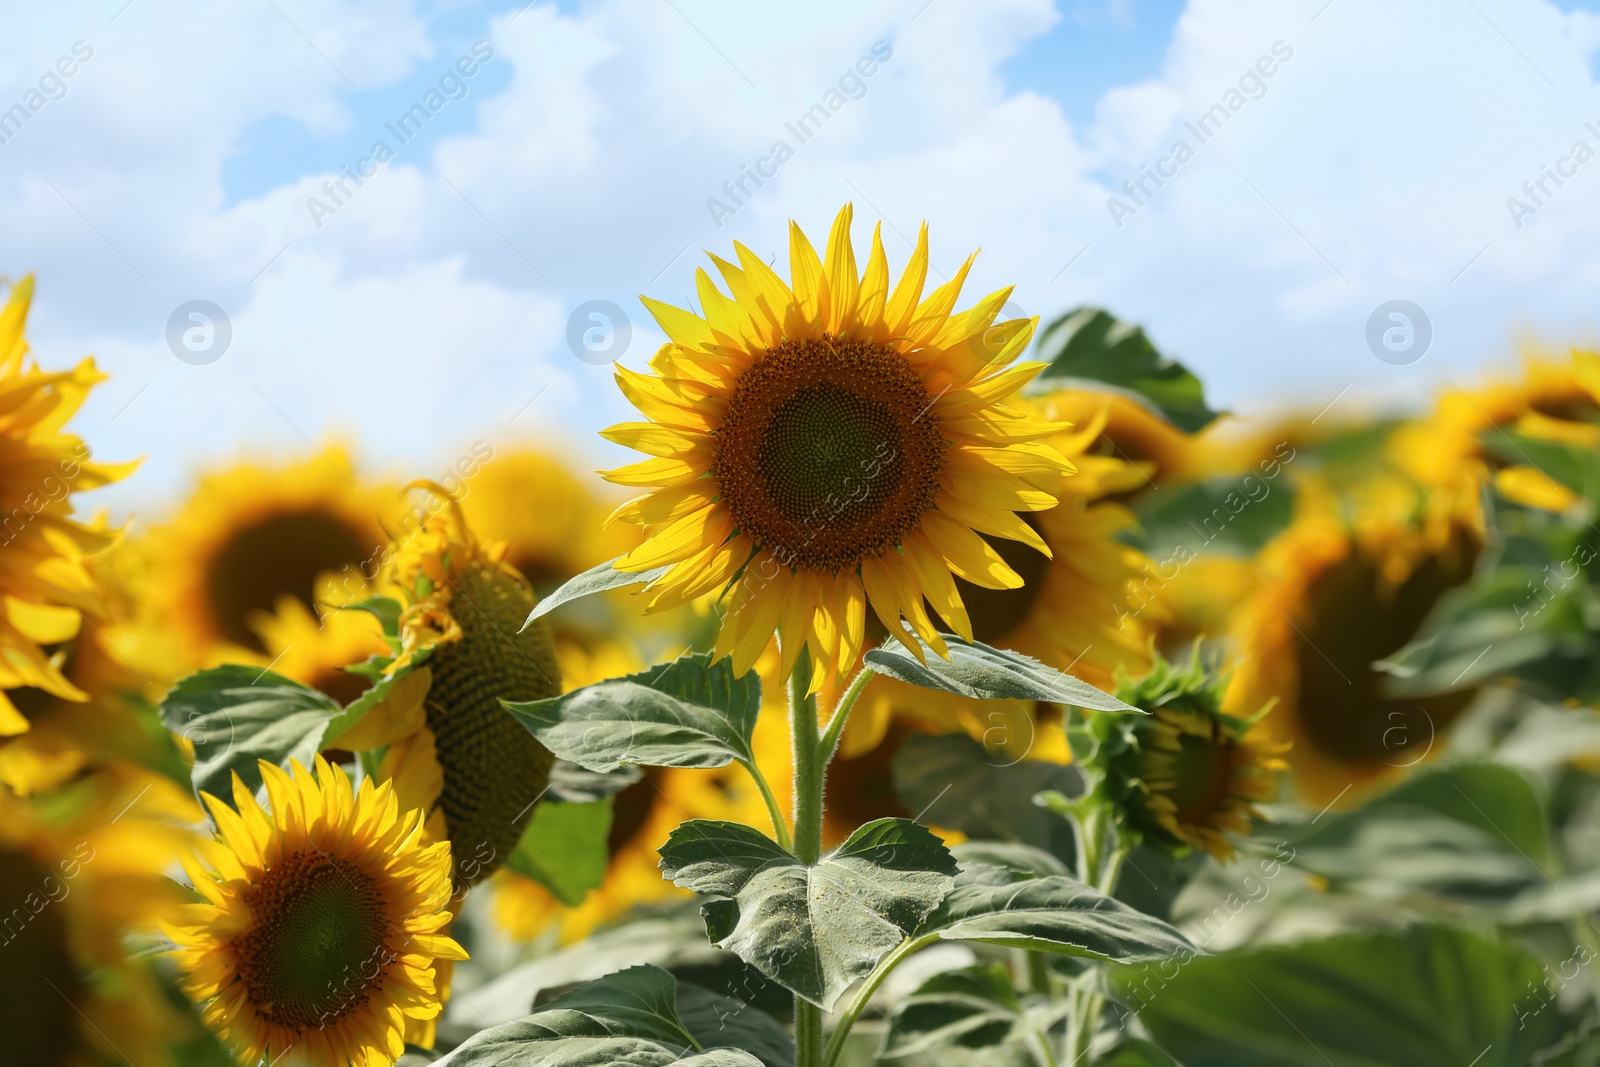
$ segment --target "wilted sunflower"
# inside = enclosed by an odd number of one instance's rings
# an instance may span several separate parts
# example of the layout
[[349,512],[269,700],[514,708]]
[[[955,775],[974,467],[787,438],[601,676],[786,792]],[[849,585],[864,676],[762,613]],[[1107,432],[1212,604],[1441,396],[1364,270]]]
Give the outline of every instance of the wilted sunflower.
[[346,573],[354,583],[376,577],[387,537],[379,518],[393,494],[359,487],[348,458],[341,448],[327,447],[319,455],[277,469],[247,463],[203,477],[197,490],[176,516],[141,539],[152,560],[152,592],[165,619],[200,666],[266,650],[261,635],[250,625],[257,614],[274,612],[285,594],[311,608],[319,575],[332,571]]
[[1268,739],[1293,743],[1289,754],[1298,787],[1312,804],[1329,803],[1357,786],[1416,764],[1431,750],[1435,738],[1471,701],[1473,690],[1403,701],[1385,696],[1384,676],[1372,666],[1409,643],[1443,593],[1469,579],[1480,542],[1467,517],[1441,527],[1423,491],[1395,479],[1379,478],[1357,491],[1337,496],[1313,480],[1302,484],[1295,522],[1263,549],[1251,596],[1238,611],[1234,635],[1240,658],[1227,693],[1226,708],[1241,715],[1272,704],[1260,727]]
[[386,749],[378,775],[393,782],[403,805],[426,811],[429,834],[452,843],[458,887],[473,884],[497,870],[510,856],[547,785],[553,757],[502,705],[501,700],[532,701],[560,693],[560,672],[548,630],[541,621],[522,629],[535,601],[527,581],[501,558],[503,545],[483,546],[467,525],[456,500],[434,483],[413,483],[441,496],[448,506],[425,514],[420,526],[394,546],[385,581],[405,602],[399,625],[403,650],[390,670],[410,670],[383,700],[336,743],[353,751]]
[[653,610],[672,607],[728,588],[728,606],[716,645],[742,675],[778,629],[784,635],[783,668],[791,669],[803,646],[812,649],[813,685],[856,664],[865,643],[868,604],[887,630],[917,648],[901,619],[943,655],[946,647],[923,604],[924,596],[952,629],[966,637],[972,630],[951,574],[986,588],[1017,588],[1024,580],[980,534],[1010,539],[1047,551],[1041,538],[1019,515],[1054,506],[1056,482],[1072,467],[1044,440],[1060,429],[1008,402],[1043,365],[1006,366],[1025,348],[1037,320],[994,321],[1011,290],[999,290],[964,313],[951,314],[972,261],[923,299],[929,252],[925,225],[906,271],[892,291],[880,234],[875,230],[866,269],[858,276],[847,205],[835,220],[823,261],[797,225],[791,224],[789,285],[749,249],[735,243],[739,266],[712,256],[733,298],[722,293],[703,269],[696,275],[705,318],[644,298],[670,340],[653,358],[649,375],[617,368],[620,388],[649,420],[612,427],[604,436],[655,457],[606,474],[615,483],[651,489],[616,514],[644,526],[647,540],[616,563],[625,572],[670,567],[645,590]]
[[[135,466],[91,463],[89,446],[63,428],[97,383],[106,380],[88,357],[70,371],[46,372],[30,361],[23,333],[34,284],[30,275],[14,286],[0,317],[0,593],[7,608],[0,620],[0,691],[27,687],[68,700],[83,701],[87,695],[67,679],[49,649],[76,636],[84,614],[99,615],[103,610],[96,583],[86,564],[86,556],[104,549],[114,541],[113,533],[72,520],[73,494],[120,480]],[[0,692],[0,737],[27,731],[28,719]]]
[[1119,686],[1118,698],[1150,712],[1148,716],[1093,716],[1090,726],[1097,736],[1093,752],[1085,758],[1086,769],[1110,800],[1126,836],[1172,850],[1199,848],[1226,863],[1235,854],[1227,833],[1247,834],[1260,815],[1254,805],[1274,798],[1286,765],[1281,756],[1287,746],[1263,739],[1251,721],[1222,712],[1223,685],[1204,669],[1197,653],[1181,667],[1161,659],[1145,677]]
[[403,1053],[406,1031],[440,1013],[434,970],[438,962],[467,958],[459,944],[438,932],[450,921],[451,861],[447,842],[425,843],[422,811],[401,809],[391,784],[364,780],[354,796],[345,774],[318,757],[314,776],[296,762],[289,773],[263,760],[260,765],[270,803],[269,813],[234,775],[233,807],[209,794],[205,796],[220,833],[184,865],[205,903],[185,906],[167,926],[189,996],[205,1004],[204,1017],[248,1063],[275,1062],[290,1049],[315,1067],[387,1067]]
[[180,905],[182,890],[165,872],[194,844],[189,825],[202,816],[191,796],[171,781],[125,767],[80,777],[68,787],[24,801],[0,786],[0,897],[6,908],[0,930],[0,1022],[5,1044],[0,1060],[29,1067],[95,1067],[109,1063],[169,1064],[168,1042],[192,1036],[146,963],[129,946],[130,937],[155,935],[158,919]]
[[[1107,408],[1090,408],[1082,397],[1069,408],[1083,429],[1059,432],[1045,442],[1075,465],[1076,473],[1059,481],[1057,507],[1027,515],[1025,521],[1049,550],[1048,556],[1034,545],[991,538],[992,547],[1025,582],[1020,588],[990,589],[959,579],[955,581],[976,641],[1023,653],[1106,689],[1120,669],[1139,674],[1149,665],[1148,634],[1163,610],[1139,586],[1152,562],[1118,538],[1136,525],[1131,511],[1107,499],[1146,484],[1150,465],[1132,463],[1094,450],[1106,423]],[[841,752],[848,758],[858,757],[882,739],[892,717],[937,731],[964,730],[990,747],[1041,760],[1069,758],[1061,731],[1047,728],[1055,713],[1022,701],[975,701],[880,678],[871,683],[846,728]],[[1022,401],[1022,408],[1052,423],[1065,417],[1054,393],[1039,401]]]

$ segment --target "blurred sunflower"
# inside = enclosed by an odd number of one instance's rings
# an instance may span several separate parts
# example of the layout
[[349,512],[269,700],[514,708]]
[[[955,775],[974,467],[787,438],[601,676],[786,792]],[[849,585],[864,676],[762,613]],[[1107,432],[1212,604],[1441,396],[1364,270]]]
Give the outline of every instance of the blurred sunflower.
[[1254,596],[1239,608],[1234,635],[1240,659],[1227,692],[1225,708],[1238,716],[1272,705],[1259,727],[1269,741],[1292,743],[1289,757],[1300,790],[1311,803],[1329,803],[1352,788],[1415,764],[1431,749],[1436,733],[1448,726],[1474,696],[1469,690],[1418,700],[1395,700],[1384,695],[1384,676],[1372,666],[1409,642],[1444,592],[1469,579],[1480,543],[1469,516],[1458,512],[1453,523],[1441,527],[1425,492],[1399,479],[1380,476],[1358,490],[1337,496],[1313,480],[1302,485],[1296,521],[1262,551]]
[[1085,760],[1086,768],[1108,795],[1126,836],[1170,850],[1201,849],[1223,862],[1231,861],[1235,852],[1227,834],[1250,834],[1253,822],[1261,817],[1255,805],[1275,798],[1286,763],[1281,758],[1288,745],[1266,740],[1252,727],[1256,718],[1242,719],[1222,712],[1223,687],[1204,670],[1197,651],[1185,665],[1175,665],[1161,658],[1146,676],[1118,687],[1118,698],[1150,712],[1149,716],[1093,716],[1088,728],[1097,735],[1093,751]]
[[152,561],[152,592],[160,612],[194,662],[201,665],[263,654],[267,646],[251,624],[259,614],[275,612],[282,597],[290,595],[309,608],[314,605],[315,583],[324,572],[342,572],[358,583],[376,576],[387,537],[379,517],[393,493],[359,487],[345,451],[331,447],[308,459],[276,469],[247,463],[203,477],[196,492],[167,525],[152,530],[141,540]]
[[1095,421],[1100,432],[1085,445],[1087,451],[1140,471],[1140,476],[1115,490],[1126,496],[1160,485],[1189,481],[1215,472],[1205,464],[1206,451],[1202,446],[1203,436],[1188,434],[1137,400],[1123,395],[1086,389],[1065,389],[1048,394],[1048,401],[1056,413],[1053,417],[1081,427]]
[[[1470,392],[1457,389],[1439,396],[1434,412],[1396,431],[1391,450],[1393,461],[1420,484],[1432,489],[1441,515],[1470,514],[1474,528],[1481,532],[1485,522],[1481,507],[1482,489],[1492,479],[1506,497],[1529,506],[1561,511],[1573,502],[1573,493],[1530,464],[1497,462],[1486,447],[1485,435],[1491,433],[1508,443],[1510,433],[1571,444],[1600,444],[1600,355],[1574,350],[1569,362],[1561,362],[1531,343],[1524,352],[1525,368],[1521,382],[1503,382]],[[1446,524],[1449,517],[1433,521]]]
[[441,1005],[434,973],[440,962],[467,958],[459,944],[438,932],[450,922],[451,860],[447,842],[426,843],[422,811],[402,809],[391,785],[366,779],[354,795],[344,773],[318,757],[314,777],[295,761],[290,772],[261,761],[271,811],[263,809],[235,775],[232,807],[209,794],[204,798],[219,828],[218,840],[206,843],[184,866],[205,903],[187,905],[166,925],[188,994],[205,1005],[204,1016],[247,1063],[275,1062],[291,1048],[314,1067],[386,1067],[402,1055],[406,1037],[438,1015]]
[[167,1044],[186,1035],[185,1020],[164,995],[154,974],[126,944],[132,935],[153,935],[158,919],[180,904],[184,892],[164,873],[194,842],[186,825],[201,818],[198,806],[176,783],[124,768],[83,777],[63,789],[23,801],[0,786],[0,897],[7,909],[0,944],[0,1027],[4,1027],[5,1062],[38,1067],[87,1067],[126,1062],[155,1067],[174,1063]]
[[[120,480],[136,466],[91,463],[89,446],[62,428],[104,377],[88,357],[70,371],[44,372],[29,360],[23,333],[34,284],[30,275],[13,287],[0,317],[0,546],[0,592],[5,608],[0,618],[0,691],[27,687],[67,700],[82,701],[87,695],[61,672],[62,658],[48,650],[76,636],[85,614],[99,616],[104,608],[85,557],[111,546],[116,535],[100,526],[73,521],[73,494]],[[28,720],[4,692],[0,692],[0,737],[27,732]]]
[[1049,554],[1039,534],[1018,515],[1054,506],[1056,482],[1072,468],[1045,440],[1060,429],[1009,402],[1043,365],[1008,365],[1026,346],[1037,320],[994,321],[1011,290],[995,292],[964,313],[951,314],[972,260],[946,284],[922,298],[929,258],[925,225],[904,275],[892,291],[880,233],[875,230],[866,268],[859,276],[849,234],[852,210],[839,212],[822,259],[796,224],[790,228],[791,284],[785,284],[758,255],[736,243],[739,266],[712,256],[733,297],[723,294],[702,269],[696,285],[706,318],[643,298],[670,340],[653,358],[649,375],[617,368],[617,383],[648,420],[614,426],[604,436],[654,457],[606,474],[610,481],[651,490],[615,513],[644,527],[646,542],[616,562],[624,572],[669,567],[644,591],[652,610],[673,607],[726,588],[730,599],[716,645],[741,674],[751,667],[776,628],[784,635],[782,667],[792,669],[802,646],[812,649],[813,687],[857,663],[865,642],[868,604],[886,629],[922,653],[901,619],[942,655],[947,650],[923,604],[925,596],[952,629],[966,637],[972,629],[951,574],[988,589],[1018,588],[1024,581],[981,534],[1018,541]]
[[405,606],[400,617],[401,654],[388,669],[408,671],[384,699],[336,743],[350,751],[385,750],[378,777],[392,781],[403,806],[424,810],[430,835],[452,842],[458,888],[475,883],[502,866],[515,847],[547,783],[553,756],[501,705],[501,700],[530,701],[560,693],[560,672],[548,629],[540,622],[522,629],[535,601],[527,581],[501,557],[504,545],[482,545],[468,526],[457,501],[433,482],[412,485],[439,494],[447,507],[426,514],[418,530],[394,545],[384,583],[400,592]]
[[[975,640],[1028,655],[1106,689],[1120,668],[1138,674],[1149,666],[1148,635],[1162,609],[1139,598],[1137,586],[1152,562],[1118,538],[1136,525],[1132,512],[1108,499],[1145,484],[1151,467],[1094,451],[1106,425],[1107,407],[1089,408],[1089,393],[1066,402],[1083,429],[1056,433],[1045,442],[1074,465],[1077,473],[1060,481],[1057,507],[1029,514],[1024,520],[1049,549],[1049,555],[1018,541],[992,540],[992,547],[1025,583],[1018,588],[992,589],[955,579]],[[873,680],[847,725],[840,751],[849,760],[879,745],[894,718],[936,731],[964,730],[990,746],[1039,759],[1069,759],[1061,731],[1040,728],[1058,720],[1054,711],[1021,701],[975,701],[882,678]],[[1059,424],[1064,414],[1055,393],[1038,401],[1022,401],[1020,406],[1042,420]]]

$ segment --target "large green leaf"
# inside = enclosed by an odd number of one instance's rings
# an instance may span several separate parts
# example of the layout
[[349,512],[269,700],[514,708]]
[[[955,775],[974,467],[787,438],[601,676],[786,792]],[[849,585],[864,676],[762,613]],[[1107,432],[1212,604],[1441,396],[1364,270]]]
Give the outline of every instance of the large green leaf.
[[756,1056],[765,1067],[792,1067],[795,1059],[794,1043],[787,1030],[770,1015],[737,999],[685,982],[679,982],[675,1007],[685,1027],[705,1047],[724,1046],[740,1048]]
[[669,568],[665,566],[639,572],[624,572],[615,569],[613,560],[598,565],[570,579],[536,604],[525,623],[523,628],[566,603],[594,594],[641,583],[647,583],[664,574]]
[[696,653],[640,673],[587,686],[557,697],[523,703],[505,702],[505,706],[547,747],[561,758],[595,771],[610,771],[623,764],[693,768],[716,768],[736,760],[753,762],[751,739],[761,707],[760,681],[755,671],[736,678],[729,658],[712,663],[707,653]]
[[920,822],[960,831],[972,837],[1018,841],[1044,848],[1073,848],[1071,824],[1033,803],[1033,796],[1049,789],[1071,794],[1082,793],[1082,776],[1076,767],[1042,761],[1008,758],[1004,752],[992,752],[965,734],[953,735],[913,735],[905,739],[895,756],[890,770],[896,795],[905,810],[919,813]]
[[1143,493],[1132,504],[1139,521],[1137,545],[1168,568],[1182,566],[1200,552],[1232,551],[1239,554],[1252,554],[1287,526],[1292,516],[1295,494],[1288,478],[1277,480],[1249,470],[1244,474],[1179,485],[1164,485]]
[[892,637],[865,655],[865,661],[874,671],[916,686],[949,692],[974,699],[1020,699],[1048,702],[1105,711],[1136,712],[1140,711],[1072,676],[1019,653],[997,649],[981,642],[968,642],[956,635],[942,634],[951,654],[946,660],[924,644],[922,662]]
[[729,1048],[701,1052],[707,1046],[690,1032],[676,1011],[677,983],[669,973],[652,966],[639,966],[596,980],[556,999],[526,1018],[481,1031],[438,1062],[443,1067],[666,1067],[667,1063],[697,1067],[761,1067],[761,1061],[747,1052]]
[[977,867],[963,871],[963,884],[952,891],[919,931],[919,935],[937,934],[941,939],[979,942],[1078,957],[1119,962],[1136,962],[1196,953],[1195,947],[1172,925],[1139,912],[1071,877],[1056,875],[1013,881],[987,878]]
[[1102,309],[1083,306],[1067,313],[1046,327],[1038,338],[1036,359],[1050,363],[1030,387],[1033,392],[1069,387],[1109,388],[1138,400],[1187,433],[1199,432],[1220,414],[1207,406],[1201,381],[1181,364],[1162,356],[1138,326],[1123,322]]
[[904,819],[879,819],[862,827],[815,865],[804,864],[754,828],[731,822],[693,820],[680,825],[661,848],[663,874],[681,887],[725,899],[710,901],[703,908],[712,941],[734,952],[765,975],[826,1010],[851,983],[870,972],[882,956],[897,945],[935,909],[953,887],[957,866],[945,846],[924,827]]
[[1065,999],[1053,1002],[1019,998],[1004,965],[977,965],[936,975],[897,1005],[878,1054],[881,1062],[918,1064],[931,1063],[953,1067],[1039,1067],[1053,1062],[1047,1051],[1060,1037],[1050,1033],[1069,1011]]
[[610,858],[608,837],[612,822],[612,803],[609,798],[588,803],[573,803],[549,800],[538,805],[507,862],[510,869],[545,886],[565,905],[574,906],[581,904],[588,892],[602,883]]
[[1504,901],[1547,882],[1541,865],[1548,853],[1543,805],[1531,779],[1520,771],[1496,764],[1476,763],[1430,768],[1352,812],[1324,816],[1297,831],[1284,828],[1294,847],[1294,865],[1327,878],[1332,891],[1349,891],[1392,899],[1425,896],[1488,904]]
[[281,764],[292,758],[309,767],[319,749],[328,723],[344,711],[335,700],[316,690],[261,668],[227,664],[187,676],[168,693],[160,705],[165,726],[194,744],[195,760],[192,777],[195,788],[231,802],[231,777],[235,772],[253,792],[262,785],[258,760]]
[[1117,997],[1135,1010],[1161,1046],[1189,1067],[1526,1067],[1534,1053],[1559,1039],[1565,1024],[1547,989],[1544,967],[1521,949],[1459,929],[1432,925],[1399,932],[1347,935],[1285,947],[1273,947],[1114,972]]

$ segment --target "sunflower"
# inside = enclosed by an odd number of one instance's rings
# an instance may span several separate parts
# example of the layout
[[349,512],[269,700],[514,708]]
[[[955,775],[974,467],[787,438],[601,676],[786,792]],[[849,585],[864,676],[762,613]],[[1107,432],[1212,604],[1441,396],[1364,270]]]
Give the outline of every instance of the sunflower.
[[1101,432],[1089,443],[1092,453],[1118,461],[1125,467],[1133,464],[1142,474],[1118,491],[1129,496],[1152,487],[1188,481],[1213,472],[1202,444],[1203,438],[1183,431],[1139,401],[1123,395],[1073,388],[1050,393],[1048,399],[1061,419],[1081,426],[1095,420]]
[[295,761],[289,773],[266,761],[259,763],[270,802],[269,813],[235,775],[232,807],[211,795],[204,796],[220,834],[183,865],[205,903],[187,905],[166,925],[189,996],[205,1004],[204,1017],[248,1063],[274,1062],[291,1049],[316,1067],[387,1067],[403,1053],[405,1032],[415,1021],[435,1019],[441,1008],[434,977],[437,962],[467,958],[459,944],[438,932],[450,921],[451,867],[448,843],[425,844],[422,811],[403,811],[390,784],[365,779],[355,794],[343,772],[318,757],[314,776]]
[[151,558],[152,590],[165,621],[199,665],[260,656],[267,648],[252,624],[260,613],[272,613],[286,594],[312,608],[317,578],[329,570],[343,573],[356,583],[376,577],[387,538],[380,517],[393,494],[359,487],[345,451],[331,447],[308,459],[277,468],[245,464],[203,477],[194,495],[167,525],[151,530],[141,542]]
[[[1572,365],[1569,383],[1577,388],[1558,403],[1546,402],[1543,410],[1530,404],[1515,422],[1515,431],[1524,437],[1553,444],[1592,451],[1600,448],[1600,354],[1575,350],[1572,354]],[[1502,495],[1525,506],[1563,512],[1577,502],[1579,495],[1566,485],[1556,481],[1530,462],[1512,465],[1497,472],[1495,482]]]
[[[0,690],[30,687],[67,700],[82,701],[87,695],[62,673],[61,660],[48,649],[77,635],[85,614],[97,617],[103,609],[96,583],[85,558],[108,547],[116,538],[111,531],[72,520],[73,494],[117,481],[135,466],[92,463],[88,445],[62,428],[104,377],[88,357],[70,371],[44,372],[30,361],[23,333],[34,284],[30,275],[14,286],[0,317],[0,547],[0,592],[6,608],[0,623]],[[0,692],[0,737],[27,732],[28,719]]]
[[1235,854],[1228,833],[1247,834],[1261,816],[1255,805],[1275,798],[1285,765],[1282,755],[1288,746],[1264,739],[1253,727],[1256,717],[1241,719],[1222,712],[1223,687],[1204,670],[1197,651],[1183,667],[1160,659],[1145,677],[1119,686],[1118,697],[1150,712],[1148,716],[1093,716],[1090,726],[1097,740],[1085,762],[1088,770],[1111,800],[1125,838],[1172,850],[1200,849],[1227,863]]
[[1005,367],[1026,347],[1037,320],[994,321],[1011,290],[995,292],[964,313],[951,314],[972,260],[924,300],[921,295],[929,264],[926,225],[901,281],[892,290],[880,233],[875,230],[866,268],[859,276],[849,234],[852,212],[847,204],[833,225],[823,262],[797,225],[790,224],[791,284],[786,284],[756,254],[736,243],[738,266],[712,256],[733,298],[720,291],[702,268],[696,275],[705,318],[643,298],[671,342],[657,351],[648,374],[617,368],[619,387],[649,420],[614,426],[604,436],[654,457],[606,474],[609,481],[651,490],[618,510],[617,517],[643,525],[647,540],[615,563],[623,572],[668,567],[644,592],[653,611],[688,603],[704,593],[726,590],[729,600],[715,646],[743,675],[777,629],[784,635],[782,668],[791,670],[802,646],[811,648],[814,688],[831,673],[855,666],[866,640],[866,608],[921,656],[901,618],[941,655],[948,651],[923,603],[925,596],[953,630],[968,637],[972,628],[951,574],[987,589],[1018,588],[1024,580],[981,534],[1015,540],[1048,554],[1048,545],[1019,515],[1052,507],[1056,482],[1072,468],[1045,440],[1060,428],[1008,402],[1043,368],[1039,363]]
[[1385,676],[1372,666],[1409,643],[1443,593],[1469,579],[1480,542],[1468,516],[1457,513],[1455,523],[1440,527],[1426,492],[1397,478],[1379,477],[1359,490],[1338,496],[1312,479],[1303,484],[1293,524],[1263,549],[1250,598],[1239,608],[1232,636],[1241,657],[1226,695],[1225,707],[1238,715],[1272,704],[1260,726],[1268,740],[1293,743],[1289,756],[1301,792],[1314,804],[1333,802],[1355,786],[1384,777],[1419,761],[1432,747],[1435,735],[1459,715],[1474,694],[1469,690],[1420,699],[1397,700],[1386,696]]
[[[1163,610],[1140,595],[1151,561],[1119,539],[1136,525],[1131,511],[1110,499],[1146,484],[1151,465],[1132,463],[1097,450],[1108,416],[1108,407],[1092,408],[1087,393],[1067,403],[1083,429],[1058,432],[1045,442],[1074,464],[1077,473],[1060,481],[1057,507],[1028,515],[1024,521],[1039,534],[1051,554],[1014,541],[992,540],[993,548],[1024,581],[1021,587],[996,590],[955,579],[976,641],[1024,653],[1106,689],[1120,669],[1137,673],[1149,667],[1148,634]],[[1069,760],[1064,735],[1047,727],[1060,719],[1056,709],[1018,700],[975,701],[879,678],[869,685],[846,728],[841,750],[846,760],[859,758],[882,741],[892,719],[933,731],[963,730],[991,747],[1037,759]],[[1058,421],[1064,413],[1054,393],[1040,401],[1021,401],[1024,409],[1045,421]]]
[[387,669],[406,672],[387,696],[337,742],[352,751],[385,749],[378,775],[393,782],[403,805],[426,811],[428,832],[435,838],[451,840],[459,889],[481,880],[506,863],[545,789],[553,757],[501,704],[501,700],[532,701],[560,693],[560,673],[548,629],[539,622],[522,629],[535,601],[526,579],[502,559],[503,545],[484,545],[476,539],[455,498],[434,483],[420,482],[412,486],[438,493],[448,506],[424,514],[419,528],[394,546],[384,580],[406,603],[399,621],[402,652]]
[[81,777],[65,788],[22,800],[0,786],[0,897],[6,908],[0,930],[0,1022],[5,1034],[4,1062],[36,1067],[95,1067],[110,1063],[171,1065],[168,1043],[186,1036],[185,1019],[164,996],[154,973],[127,945],[130,937],[153,935],[159,918],[181,903],[181,888],[164,874],[194,843],[186,825],[202,817],[190,795],[173,782],[124,767]]

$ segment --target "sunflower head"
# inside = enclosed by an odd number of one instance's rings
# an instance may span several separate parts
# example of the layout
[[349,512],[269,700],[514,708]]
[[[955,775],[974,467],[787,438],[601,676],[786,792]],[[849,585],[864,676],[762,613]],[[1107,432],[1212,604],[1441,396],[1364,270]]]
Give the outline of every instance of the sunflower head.
[[501,700],[525,701],[554,696],[561,692],[561,675],[550,633],[542,620],[524,625],[536,601],[526,580],[503,559],[503,546],[480,544],[463,517],[458,501],[442,487],[426,482],[414,484],[442,497],[446,507],[425,515],[418,529],[394,547],[386,577],[405,602],[399,620],[401,651],[389,671],[415,669],[369,717],[360,747],[388,746],[379,774],[396,779],[404,800],[430,812],[429,830],[452,840],[458,885],[470,885],[499,869],[510,856],[547,785],[553,757],[502,705]]
[[[105,380],[90,357],[68,371],[47,372],[32,363],[23,333],[34,285],[31,275],[15,285],[0,313],[0,486],[0,588],[6,609],[0,619],[0,690],[33,689],[64,700],[83,701],[88,696],[62,673],[63,658],[51,650],[77,635],[84,613],[97,616],[104,613],[98,584],[88,565],[88,557],[112,545],[116,535],[100,526],[75,522],[73,494],[121,479],[135,464],[112,466],[91,462],[88,445],[62,428],[84,402],[93,386]],[[26,732],[28,718],[0,691],[0,737]]]
[[1431,494],[1398,480],[1382,477],[1339,494],[1310,479],[1301,486],[1295,521],[1262,550],[1251,594],[1236,612],[1232,636],[1242,657],[1228,687],[1226,707],[1241,714],[1272,704],[1260,728],[1274,740],[1291,743],[1296,786],[1308,801],[1322,805],[1348,793],[1353,801],[1361,792],[1350,787],[1377,781],[1418,763],[1433,747],[1436,736],[1460,714],[1475,693],[1467,690],[1414,699],[1391,698],[1384,674],[1373,666],[1410,643],[1444,593],[1470,579],[1481,541],[1467,518],[1440,524]]
[[260,765],[269,801],[265,809],[235,775],[233,807],[209,794],[204,798],[218,825],[218,839],[203,846],[184,866],[205,902],[186,906],[167,926],[188,995],[205,1004],[204,1019],[235,1048],[244,1062],[273,1062],[291,1048],[315,1067],[389,1064],[402,1055],[408,1020],[432,1020],[441,1008],[434,975],[438,962],[466,958],[458,943],[438,932],[450,922],[451,868],[448,843],[425,843],[422,811],[402,811],[391,786],[366,779],[354,794],[343,772],[318,757],[314,775],[295,762],[288,773],[264,760]]
[[814,685],[856,663],[864,647],[868,606],[885,628],[921,654],[912,630],[941,654],[947,652],[923,599],[958,633],[971,638],[972,627],[953,577],[990,589],[1017,588],[1025,581],[985,536],[1050,550],[1020,515],[1052,507],[1060,478],[1073,468],[1046,440],[1060,428],[1012,402],[1043,364],[1008,366],[1030,339],[1036,320],[995,321],[1011,290],[993,293],[965,312],[953,311],[971,259],[949,281],[924,297],[928,258],[926,226],[901,280],[892,289],[881,236],[875,231],[865,271],[858,271],[850,237],[851,209],[846,205],[835,222],[823,257],[792,223],[787,284],[758,255],[736,243],[738,265],[712,257],[729,293],[697,271],[704,317],[644,299],[669,338],[645,374],[618,368],[618,385],[648,420],[612,427],[604,436],[655,457],[608,473],[610,481],[650,490],[614,514],[644,527],[645,542],[615,564],[625,572],[667,567],[644,592],[653,611],[675,606],[713,592],[727,602],[716,649],[745,673],[776,630],[782,637],[784,670],[792,669],[802,647],[810,648]]
[[1086,771],[1111,801],[1126,838],[1176,852],[1198,848],[1226,862],[1234,853],[1227,833],[1248,834],[1259,814],[1254,805],[1275,796],[1285,764],[1280,757],[1286,746],[1264,741],[1252,728],[1255,720],[1237,718],[1221,711],[1223,682],[1203,666],[1197,651],[1186,664],[1176,665],[1158,657],[1152,670],[1137,681],[1126,681],[1118,688],[1119,699],[1149,711],[1149,716],[1094,716],[1089,724],[1095,741],[1084,761]]

